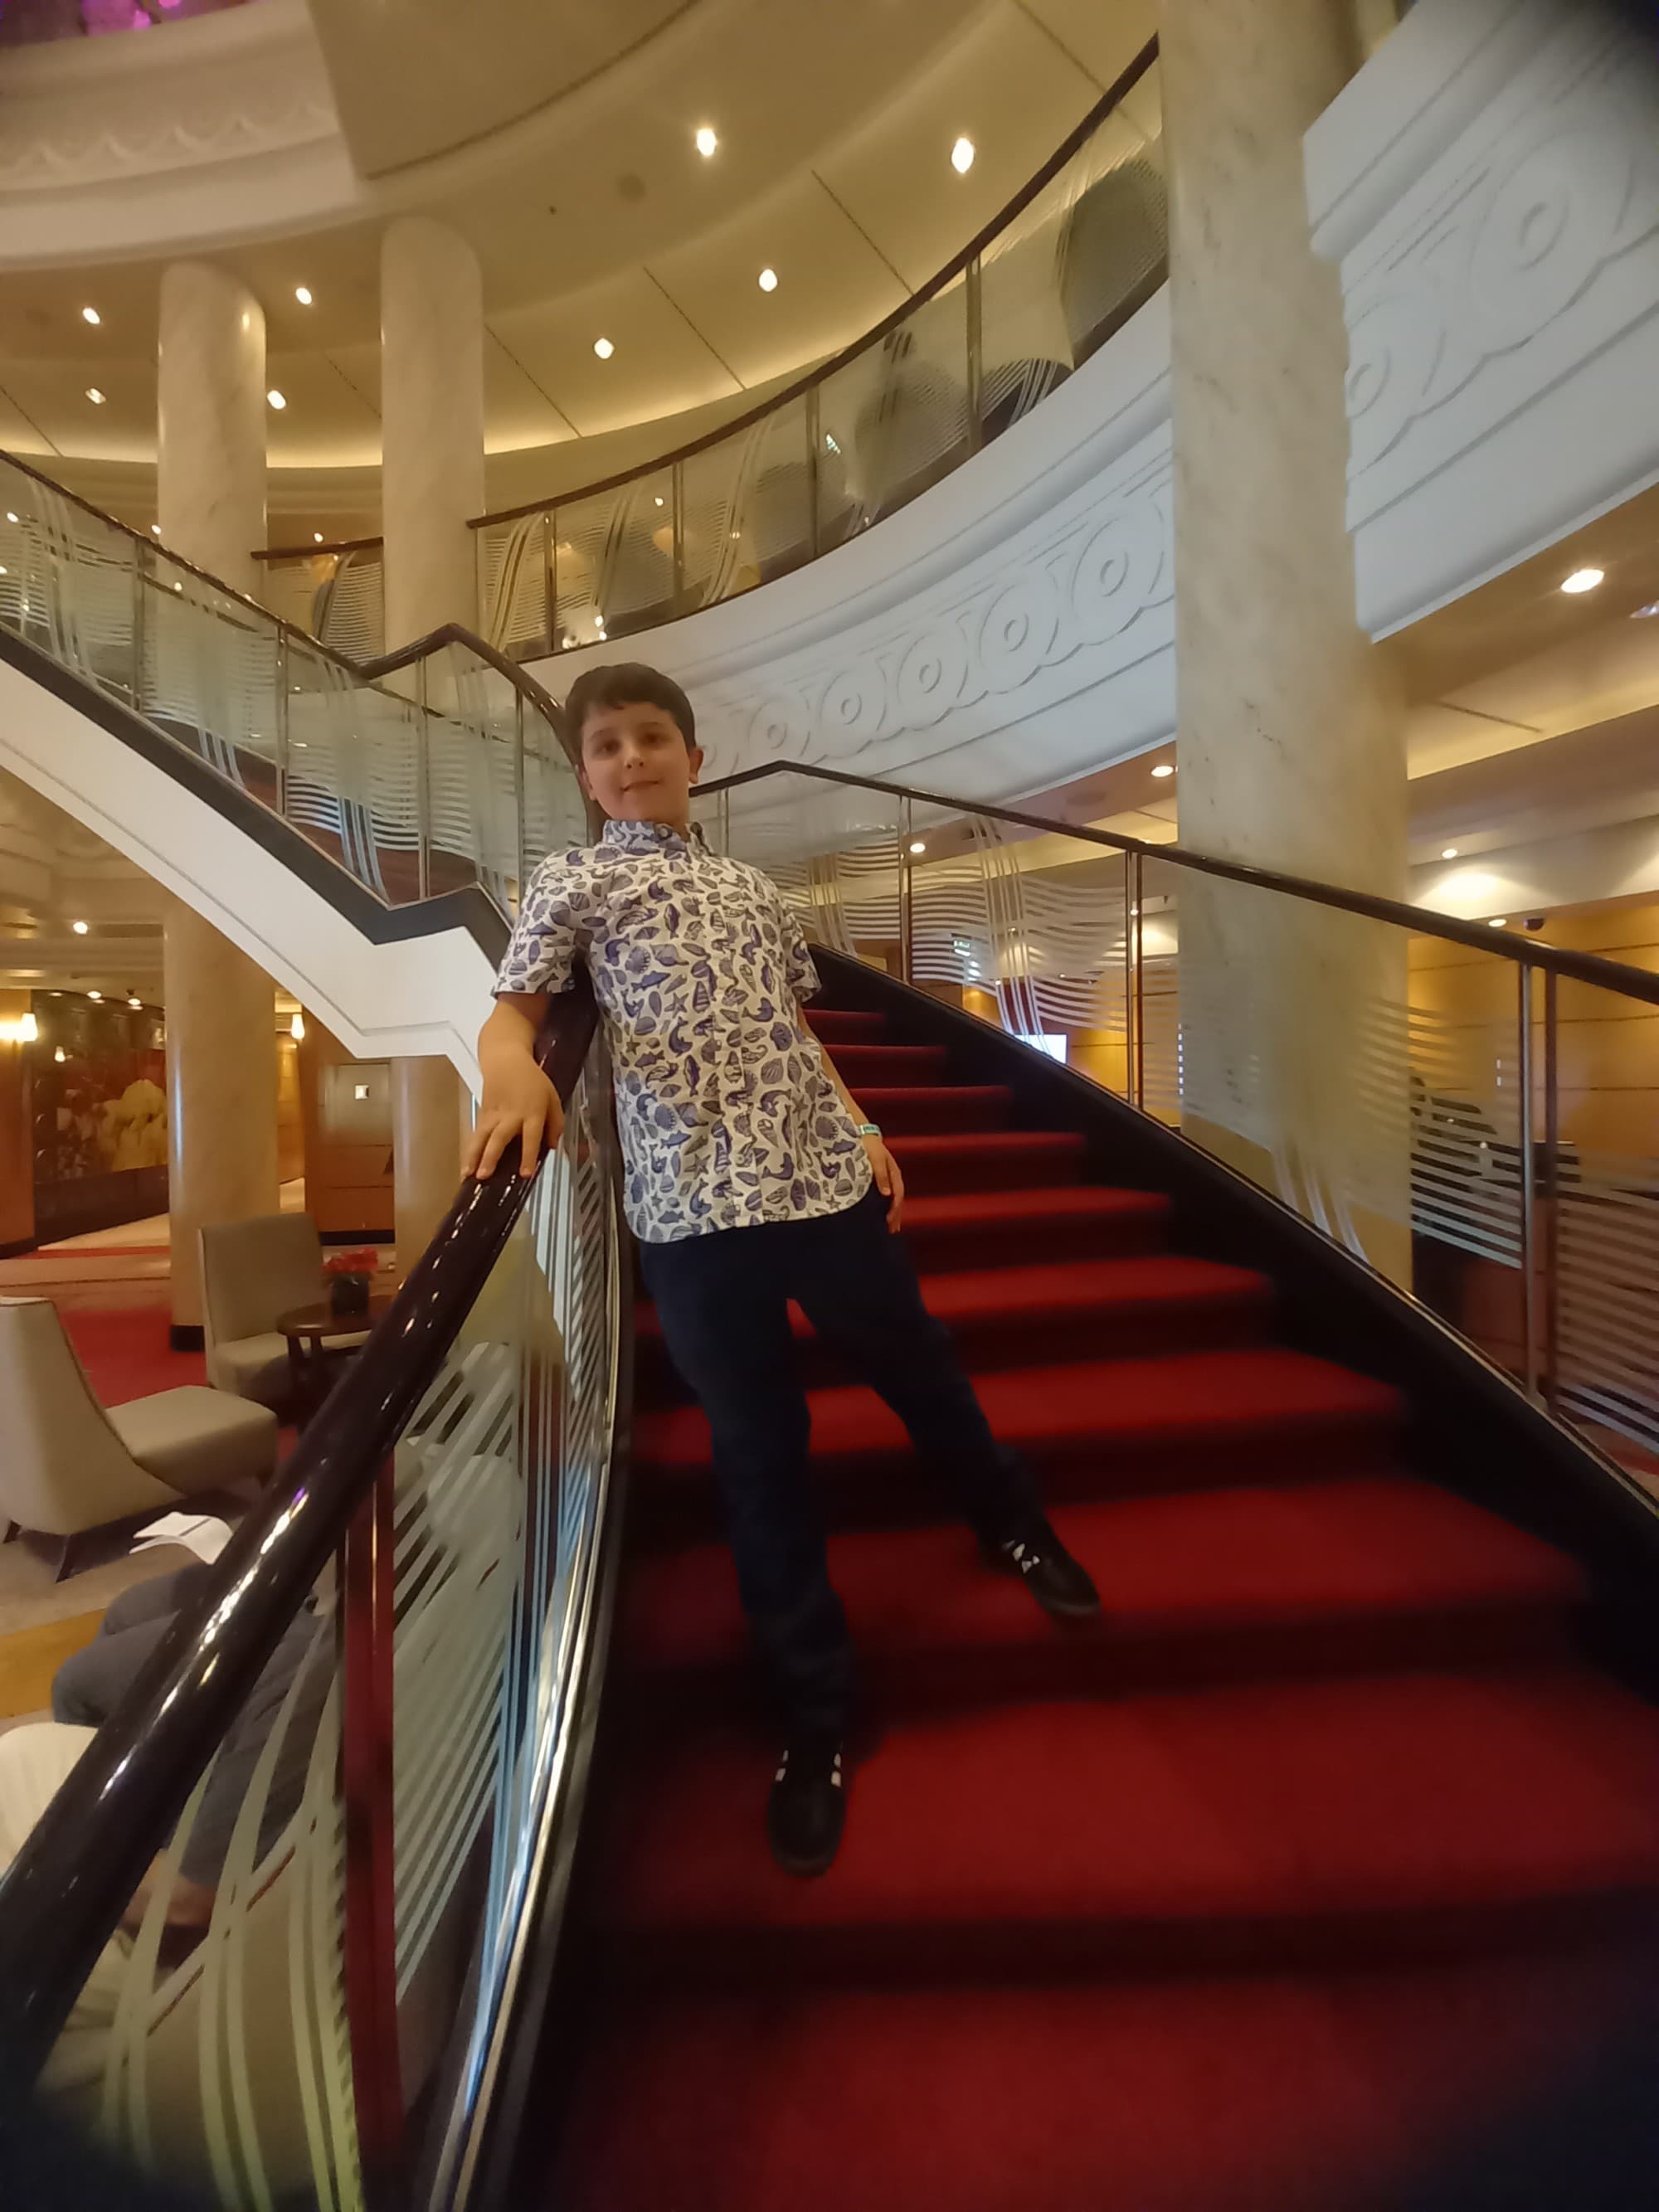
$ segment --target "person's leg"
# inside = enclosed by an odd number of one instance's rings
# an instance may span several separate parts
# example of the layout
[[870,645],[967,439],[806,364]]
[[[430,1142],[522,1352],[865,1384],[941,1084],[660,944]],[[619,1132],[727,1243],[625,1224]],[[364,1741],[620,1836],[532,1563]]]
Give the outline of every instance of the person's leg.
[[853,1692],[852,1653],[844,1614],[830,1582],[823,1529],[807,1480],[810,1422],[778,1267],[780,1239],[770,1226],[717,1232],[672,1243],[640,1246],[643,1273],[654,1297],[670,1355],[710,1420],[715,1474],[745,1613],[782,1705],[791,1735],[840,1736],[848,1722]]
[[963,1516],[977,1534],[988,1562],[1024,1581],[1040,1606],[1056,1616],[1083,1619],[1098,1612],[1099,1597],[1091,1577],[1066,1550],[1045,1516],[1033,1475],[1020,1456],[996,1442],[945,1327],[927,1313],[908,1251],[887,1229],[885,1202],[874,1192],[847,1212],[793,1225],[790,1287],[821,1335],[841,1350],[903,1421],[921,1455],[933,1466]]
[[207,1566],[198,1564],[167,1575],[152,1577],[119,1594],[108,1607],[92,1643],[62,1662],[52,1685],[52,1718],[63,1724],[96,1729],[114,1708],[168,1629],[178,1610],[208,1576]]
[[1035,1485],[1020,1459],[995,1441],[948,1331],[926,1310],[908,1251],[887,1229],[884,1200],[874,1191],[846,1212],[792,1225],[793,1242],[789,1287],[820,1335],[844,1356],[902,1420],[921,1455],[935,1468],[968,1522],[988,1542],[1000,1541],[1038,1504]]

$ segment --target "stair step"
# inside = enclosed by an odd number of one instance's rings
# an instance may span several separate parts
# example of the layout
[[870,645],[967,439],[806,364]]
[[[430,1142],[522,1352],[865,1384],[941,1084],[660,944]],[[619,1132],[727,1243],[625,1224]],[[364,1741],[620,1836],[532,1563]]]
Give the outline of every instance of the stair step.
[[1063,1699],[918,1716],[890,1727],[873,1756],[853,1765],[848,1833],[831,1879],[803,1883],[772,1866],[763,1844],[771,1736],[726,1722],[665,1734],[639,1767],[611,1842],[605,1916],[656,1972],[807,1979],[822,1969],[905,1981],[931,1973],[1243,1963],[1327,1963],[1341,1955],[1405,1955],[1584,1925],[1600,1907],[1659,1894],[1659,1715],[1595,1674],[1565,1668],[1509,1674],[1437,1672],[1089,1700]]
[[[1155,1489],[1208,1487],[1266,1479],[1376,1471],[1388,1456],[1402,1414],[1399,1395],[1389,1387],[1311,1356],[1273,1346],[1150,1358],[1089,1362],[989,1373],[978,1378],[979,1400],[998,1438],[1042,1464],[1048,1495],[1056,1502]],[[826,1479],[827,1506],[838,1522],[900,1520],[940,1510],[942,1502],[916,1465],[901,1423],[871,1389],[847,1387],[810,1393],[814,1469]],[[709,1429],[700,1408],[685,1405],[643,1413],[635,1423],[635,1453],[643,1508],[660,1536],[706,1526],[712,1507]]]
[[830,1059],[846,1083],[856,1091],[860,1085],[890,1085],[937,1083],[945,1080],[949,1056],[943,1047],[835,1044],[830,1049]]
[[887,1033],[887,1017],[878,1012],[868,1012],[812,1006],[805,1010],[806,1024],[824,1044],[880,1044]]
[[[1257,1340],[1265,1330],[1273,1293],[1270,1278],[1255,1272],[1176,1254],[1143,1258],[1073,1261],[950,1273],[921,1278],[921,1287],[927,1309],[950,1328],[966,1364],[974,1371],[1067,1358],[1122,1358]],[[655,1307],[641,1304],[635,1318],[638,1387],[645,1403],[687,1395],[672,1370]],[[832,1347],[818,1342],[803,1311],[792,1304],[791,1319],[807,1379],[815,1385],[854,1380]]]
[[1659,2106],[1633,2092],[1627,2129],[1553,2133],[1554,2167],[1516,2193],[1510,2185],[1530,2116],[1559,2108],[1564,2085],[1589,2080],[1603,2051],[1641,2063],[1630,2033],[1653,1962],[1647,1949],[1611,1945],[1530,1949],[1515,1957],[1318,1975],[1012,1986],[617,1990],[584,2027],[589,2061],[568,2148],[540,2203],[570,2212],[915,2212],[921,2206],[977,2212],[1376,2212],[1376,2206],[1645,2203],[1659,2162]]
[[890,1144],[901,1136],[1001,1131],[1012,1112],[1012,1091],[1005,1085],[933,1085],[898,1086],[850,1085],[866,1117],[880,1125]]
[[[830,1540],[830,1568],[858,1648],[860,1682],[887,1709],[1066,1693],[1120,1694],[1133,1689],[1290,1674],[1563,1657],[1570,1619],[1588,1594],[1585,1572],[1565,1554],[1446,1492],[1407,1478],[1371,1478],[1135,1498],[1056,1509],[1054,1523],[1102,1589],[1102,1620],[1058,1632],[1017,1583],[987,1571],[971,1536],[956,1526],[839,1534]],[[622,1649],[643,1698],[703,1704],[737,1694],[751,1666],[730,1552],[720,1542],[635,1562],[625,1591]]]
[[1173,1208],[1164,1193],[1090,1185],[1061,1185],[1046,1188],[962,1191],[932,1194],[907,1192],[903,1231],[916,1266],[923,1272],[1075,1257],[1150,1253],[1162,1250]]
[[922,1194],[1014,1187],[1027,1188],[1075,1182],[1080,1178],[1086,1144],[1082,1135],[1066,1132],[1022,1132],[896,1136],[889,1147],[900,1165],[907,1189]]

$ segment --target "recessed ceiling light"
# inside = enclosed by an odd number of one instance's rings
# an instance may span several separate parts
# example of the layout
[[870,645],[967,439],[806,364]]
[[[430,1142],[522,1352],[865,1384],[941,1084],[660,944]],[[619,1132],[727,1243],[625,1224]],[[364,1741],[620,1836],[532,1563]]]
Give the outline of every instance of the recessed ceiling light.
[[106,404],[106,396],[98,387],[87,387],[84,396],[94,405],[101,405]]
[[911,842],[908,848],[909,852],[913,854],[921,854],[927,850],[925,840],[917,839]]
[[696,130],[694,142],[699,154],[705,158],[711,157],[716,150],[719,143],[717,134],[711,126],[705,125]]
[[1443,849],[1441,855],[1443,860],[1451,860],[1459,857],[1460,848],[1449,847]]
[[1633,611],[1632,619],[1645,619],[1659,617],[1659,600],[1656,600],[1638,608]]
[[1161,763],[1153,767],[1151,773],[1154,779],[1166,779],[1175,775],[1176,769],[1173,764]]
[[597,356],[603,361],[611,357],[615,350],[613,343],[608,337],[601,337],[595,340],[592,349]]
[[101,1001],[102,994],[100,990],[88,990],[86,995],[90,1001]]
[[301,285],[295,288],[295,297],[299,304],[308,307],[313,303],[313,296],[308,287]]
[[8,574],[9,571],[3,565],[0,565],[0,577]]
[[288,404],[284,394],[279,390],[273,388],[269,390],[266,396],[269,405],[276,411],[283,411]]
[[95,327],[100,325],[101,319],[100,312],[89,305],[82,308],[81,312],[82,320],[89,325]]
[[151,534],[160,538],[161,533],[160,522],[154,522],[150,526]]
[[313,542],[318,544],[321,544],[325,542],[323,532],[318,531],[313,532]]
[[769,267],[763,269],[759,273],[757,280],[760,288],[763,292],[770,293],[777,289],[778,278],[775,270]]
[[665,504],[663,495],[654,495],[654,504],[656,507],[660,508]]
[[137,994],[128,995],[127,1004],[130,1007],[136,1010],[142,1009],[143,1003],[142,1000]]
[[72,933],[83,936],[89,933],[89,925],[85,920],[76,920],[71,922]]
[[951,151],[951,163],[959,174],[966,174],[975,161],[976,149],[973,142],[963,135],[956,140]]
[[66,1060],[66,1054],[64,1048],[60,1045],[55,1048],[53,1054],[54,1062],[61,1064]]
[[6,514],[6,519],[9,523],[15,524],[20,520],[16,512],[8,510]]
[[1560,588],[1564,592],[1575,595],[1590,592],[1604,580],[1604,571],[1599,568],[1583,567],[1574,571],[1563,580]]
[[1496,929],[1501,929],[1508,927],[1508,917],[1498,917],[1490,920],[1488,926]]
[[296,1042],[304,1041],[306,1034],[306,1028],[301,1012],[296,1010],[291,1018],[289,1027],[289,1036]]

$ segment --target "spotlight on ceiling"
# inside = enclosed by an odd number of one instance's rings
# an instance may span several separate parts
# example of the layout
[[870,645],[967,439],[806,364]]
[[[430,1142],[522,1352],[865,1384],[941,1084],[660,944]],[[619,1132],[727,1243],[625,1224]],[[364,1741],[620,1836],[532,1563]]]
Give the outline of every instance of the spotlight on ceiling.
[[143,1001],[140,996],[136,994],[131,994],[126,1000],[130,1008],[136,1010],[142,1010]]
[[319,530],[313,532],[314,543],[319,545],[325,542],[324,534]]
[[304,285],[301,285],[295,288],[295,297],[297,302],[302,306],[308,307],[313,304],[313,296],[309,288]]
[[90,326],[98,327],[101,322],[101,318],[98,310],[91,306],[82,307],[81,313],[82,320]]
[[85,920],[76,920],[71,922],[71,928],[74,934],[83,936],[89,933],[89,925]]
[[285,409],[288,403],[284,394],[279,390],[272,387],[266,394],[268,404],[273,410],[281,411]]
[[593,352],[602,361],[609,360],[613,355],[615,349],[612,342],[607,337],[599,337],[593,343]]
[[151,534],[159,538],[162,533],[159,522],[155,522],[149,526]]
[[1448,861],[1455,860],[1459,856],[1460,848],[1454,847],[1448,847],[1443,850],[1441,856],[1443,860]]
[[1175,765],[1166,763],[1154,766],[1151,772],[1153,778],[1160,780],[1166,779],[1174,775],[1176,772]]
[[61,1064],[64,1062],[67,1057],[64,1048],[60,1045],[54,1049],[53,1059],[55,1062]]
[[302,1013],[297,1010],[291,1018],[289,1027],[289,1035],[296,1042],[303,1041],[306,1034],[306,1029]]
[[921,839],[912,840],[908,849],[913,854],[920,854],[925,853],[927,848],[925,841]]
[[1659,617],[1659,600],[1655,600],[1633,611],[1632,619],[1648,619]]
[[711,158],[718,148],[719,141],[716,132],[711,126],[705,125],[696,130],[694,141],[697,151],[704,158]]
[[95,1002],[101,1002],[102,997],[101,992],[96,989],[88,990],[87,996],[89,1000]]
[[1488,926],[1496,929],[1506,928],[1508,925],[1508,917],[1497,917],[1490,920]]
[[963,135],[956,140],[951,150],[951,163],[958,174],[966,174],[974,164],[976,149],[973,141]]
[[1577,595],[1594,590],[1604,580],[1604,571],[1598,568],[1588,566],[1572,571],[1561,583],[1560,589],[1565,593]]
[[778,287],[778,278],[775,270],[769,266],[760,270],[757,280],[760,288],[763,292],[771,293]]
[[90,403],[96,406],[100,406],[106,403],[106,395],[98,387],[87,387],[85,396]]

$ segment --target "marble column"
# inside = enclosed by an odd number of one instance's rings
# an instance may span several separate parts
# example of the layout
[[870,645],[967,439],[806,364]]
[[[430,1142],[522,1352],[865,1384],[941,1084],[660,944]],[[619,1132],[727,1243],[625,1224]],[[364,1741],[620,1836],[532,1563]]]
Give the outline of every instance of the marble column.
[[[1398,898],[1406,882],[1404,706],[1356,615],[1352,550],[1346,524],[1347,343],[1336,269],[1311,251],[1304,179],[1303,135],[1359,64],[1352,0],[1162,0],[1160,36],[1169,181],[1180,839],[1186,848]],[[1404,943],[1392,931],[1266,894],[1187,881],[1179,890],[1184,1121],[1191,1132],[1397,1275],[1409,1252],[1404,1175]]]
[[278,1206],[277,1140],[277,1059],[273,983],[268,975],[208,922],[177,899],[169,901],[163,927],[173,1337],[176,1346],[199,1345],[203,1315],[198,1233],[202,1225],[276,1212]]
[[[466,524],[484,507],[482,283],[477,258],[466,240],[436,220],[412,216],[396,219],[386,228],[381,253],[382,484],[386,638],[388,647],[416,639],[450,622],[477,626],[476,536]],[[458,1189],[463,1094],[459,1079],[446,1059],[398,1059],[392,1066],[393,1144],[398,1266],[405,1273],[441,1219]],[[428,695],[441,704],[453,673],[441,661],[428,665]]]
[[395,1058],[392,1063],[396,1261],[399,1275],[405,1275],[423,1251],[453,1203],[459,1186],[465,1095],[459,1077],[448,1060],[436,1056]]
[[252,555],[265,544],[265,333],[263,310],[245,287],[224,271],[205,263],[170,264],[162,274],[160,300],[157,512],[161,544],[251,597],[257,595],[261,574]]
[[475,534],[466,524],[484,508],[482,285],[477,260],[467,241],[441,222],[419,216],[392,221],[384,234],[381,256],[382,518],[385,543],[385,625],[388,647],[412,640],[447,622],[477,623]]

